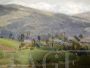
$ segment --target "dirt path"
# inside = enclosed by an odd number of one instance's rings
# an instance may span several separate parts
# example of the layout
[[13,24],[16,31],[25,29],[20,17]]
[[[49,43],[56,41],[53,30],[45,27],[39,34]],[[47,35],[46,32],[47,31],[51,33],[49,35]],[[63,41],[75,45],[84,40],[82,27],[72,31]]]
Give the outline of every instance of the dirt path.
[[1,45],[0,46],[0,50],[3,50],[5,52],[13,52],[17,49],[9,47]]

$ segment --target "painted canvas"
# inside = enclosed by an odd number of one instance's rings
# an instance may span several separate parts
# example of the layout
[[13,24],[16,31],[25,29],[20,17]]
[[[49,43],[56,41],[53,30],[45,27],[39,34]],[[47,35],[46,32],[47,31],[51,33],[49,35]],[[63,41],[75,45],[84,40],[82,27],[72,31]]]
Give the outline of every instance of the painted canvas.
[[90,1],[88,0],[0,0],[0,68],[90,68]]

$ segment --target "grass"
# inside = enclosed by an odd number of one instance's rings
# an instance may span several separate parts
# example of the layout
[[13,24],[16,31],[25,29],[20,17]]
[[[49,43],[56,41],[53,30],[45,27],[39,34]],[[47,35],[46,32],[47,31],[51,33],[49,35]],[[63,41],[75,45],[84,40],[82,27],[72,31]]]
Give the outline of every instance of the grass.
[[20,42],[14,40],[8,39],[0,38],[0,45],[2,45],[8,47],[14,48],[18,48],[18,47],[20,43]]
[[[0,45],[10,48],[15,48],[17,50],[13,53],[8,53],[7,51],[7,53],[2,51],[1,49],[0,53],[1,51],[0,56],[1,56],[0,60],[0,64],[5,64],[9,63],[8,59],[9,61],[12,56],[14,57],[14,58],[13,62],[15,59],[15,63],[20,63],[24,64],[28,63],[28,56],[30,51],[29,50],[29,49],[22,50],[20,51],[19,52],[18,47],[20,43],[20,42],[14,40],[2,38],[0,38]],[[6,56],[3,56],[4,55]],[[5,59],[5,60],[4,61],[4,59]],[[2,63],[2,61],[3,61],[3,62]]]
[[[50,52],[50,51],[51,50],[45,49],[45,50],[42,48],[36,48],[32,49],[26,49],[20,50],[16,50],[16,52],[12,54],[14,58],[13,60],[15,63],[16,64],[32,64],[32,60],[35,64],[41,64],[43,61],[44,56]],[[57,54],[56,56],[56,53],[53,53],[53,52],[49,54],[46,61],[47,61],[47,63],[60,61],[63,62],[65,61],[65,55],[62,51],[62,55],[61,53]],[[73,58],[72,57],[73,57],[71,54],[71,58],[70,61],[71,60],[75,59]],[[57,51],[54,49],[52,50],[51,51]],[[59,58],[54,58],[57,57],[58,54],[58,57]],[[70,54],[69,52],[68,54]]]
[[[32,49],[34,50],[27,49],[19,51],[16,52],[15,57],[16,58],[15,61],[16,59],[18,63],[23,64],[32,64],[32,60],[35,64],[41,64],[43,61],[44,56],[50,52],[50,50],[45,50],[37,48]],[[48,64],[49,63],[52,62],[53,63],[54,62],[58,62],[59,61],[64,62],[65,60],[65,54],[63,52],[56,54],[58,53],[52,53],[54,52],[50,53],[47,57],[46,59],[48,60],[46,60]],[[76,59],[75,58],[71,53],[67,53],[70,54],[70,60]],[[58,59],[57,57],[58,54]],[[31,55],[31,56],[30,57],[30,55]]]
[[16,51],[16,53],[14,55],[15,64],[18,64],[16,63],[21,64],[28,64],[29,60],[29,56],[30,50],[28,49],[24,49],[26,50]]
[[[11,55],[15,58],[12,60],[13,62],[14,60],[14,64],[28,65],[32,65],[32,61],[36,64],[35,65],[40,65],[41,66],[41,65],[43,61],[43,57],[51,50],[46,49],[48,50],[44,50],[39,48],[35,48],[31,50],[30,49],[20,50],[16,50],[16,52]],[[54,68],[52,64],[51,66],[51,63],[57,63],[57,61],[60,61],[59,66],[59,67],[64,68],[64,63],[65,59],[64,61],[65,57],[64,53],[60,54],[57,54],[59,55],[57,59],[57,55],[56,57],[55,59],[55,54],[50,54],[48,58],[47,56],[48,63],[47,61],[47,67],[50,68]],[[10,64],[11,62],[11,59],[8,57],[7,57],[3,59],[0,59],[0,65],[6,64]],[[63,52],[67,52],[67,54],[71,55],[70,56],[70,60],[71,60],[75,59],[73,55],[72,54],[66,51]],[[81,61],[76,63],[79,63],[84,62],[84,60],[82,61],[82,59],[87,58],[85,60],[87,59],[88,60],[87,57],[82,58],[80,57],[80,58]],[[39,67],[37,66],[37,68],[43,68],[41,67]],[[69,68],[74,68],[73,66]],[[12,56],[10,55],[9,55],[10,57]],[[87,62],[88,61],[85,62],[86,64]],[[31,54],[31,58],[30,56]],[[76,68],[78,67],[74,67]],[[1,52],[1,54],[2,54],[2,53]],[[32,59],[33,59],[34,60],[32,60]],[[70,63],[70,65],[71,65],[71,64]]]
[[[32,58],[33,59],[35,63],[39,61],[41,61],[41,60],[47,51],[38,49],[36,48],[32,49],[34,50],[27,49],[19,51],[16,51],[15,55],[14,53],[15,61],[17,61],[16,65],[17,63],[22,64],[30,64],[32,62]],[[31,54],[31,58],[30,56]]]
[[[55,47],[51,49],[52,48],[46,48],[48,47],[44,48],[45,47],[38,48],[33,47],[35,48],[33,49],[26,49],[20,50],[16,49],[15,53],[9,55],[8,53],[5,53],[4,56],[2,50],[0,54],[1,55],[0,64],[6,64],[10,63],[10,60],[12,59],[10,59],[13,55],[14,59],[13,60],[15,64],[25,64],[23,65],[28,64],[32,64],[32,60],[35,64],[42,64],[43,60],[43,57],[48,53],[51,51],[56,51],[57,48],[59,50],[60,47],[57,47],[55,44]],[[47,58],[47,63],[51,63],[56,62],[57,63],[59,61],[63,63],[65,62],[65,53],[61,52],[62,53],[56,54],[57,53],[49,54]],[[12,48],[18,48],[18,45],[21,43],[19,42],[14,40],[8,39],[0,38],[0,45],[6,46]],[[75,59],[76,59],[74,55],[72,53],[65,51],[63,52],[67,52],[67,54],[71,55],[69,56],[71,61]],[[62,51],[61,49],[60,51]]]

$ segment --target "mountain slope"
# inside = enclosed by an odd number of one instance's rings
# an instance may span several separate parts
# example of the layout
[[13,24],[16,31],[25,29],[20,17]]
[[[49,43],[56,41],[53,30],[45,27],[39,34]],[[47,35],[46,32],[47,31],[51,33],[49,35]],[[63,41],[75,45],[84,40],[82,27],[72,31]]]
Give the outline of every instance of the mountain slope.
[[0,26],[3,26],[9,24],[9,22],[7,21],[17,19],[21,18],[25,16],[27,16],[31,13],[27,13],[27,12],[22,10],[21,7],[19,7],[11,5],[0,5],[0,10],[1,8],[0,13]]
[[77,14],[74,16],[84,20],[89,21],[90,21],[90,12],[84,12],[86,13]]
[[49,34],[47,33],[53,34],[57,33],[66,32],[66,34],[71,36],[72,35],[77,35],[83,33],[81,34],[86,34],[84,33],[88,34],[86,29],[86,31],[84,30],[88,27],[90,27],[90,23],[86,22],[88,21],[83,21],[82,19],[74,18],[76,17],[69,16],[62,14],[56,14],[48,12],[36,10],[36,9],[29,8],[18,5],[7,5],[8,8],[13,8],[17,9],[15,12],[15,10],[5,15],[0,16],[0,21],[2,21],[2,20],[6,22],[3,26],[2,29],[5,30],[6,30],[19,33],[20,32],[27,32],[27,31],[31,32],[31,36],[32,35],[36,36],[34,35],[45,34]]
[[[38,11],[38,13],[41,11],[37,10],[30,8],[25,7],[20,5],[11,4],[9,5],[0,5],[0,10],[1,8],[0,13],[0,26],[4,26],[11,23],[12,22],[8,22],[8,21],[18,19],[20,19],[27,16],[30,16],[30,14],[34,14],[36,10],[37,11]],[[41,12],[41,13],[45,13],[43,14],[51,16],[53,14],[49,12],[43,12],[45,11]]]

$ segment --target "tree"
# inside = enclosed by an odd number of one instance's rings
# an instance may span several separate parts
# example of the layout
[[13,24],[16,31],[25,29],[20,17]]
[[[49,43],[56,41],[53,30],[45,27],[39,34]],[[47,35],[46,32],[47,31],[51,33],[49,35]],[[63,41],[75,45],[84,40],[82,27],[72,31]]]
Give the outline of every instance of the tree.
[[80,33],[79,38],[82,39],[83,37],[82,33],[81,35]]
[[40,42],[41,38],[41,37],[39,36],[37,37]]
[[37,45],[36,44],[36,42],[34,38],[32,41],[33,46]]
[[19,41],[24,42],[25,35],[23,34],[22,33],[19,37]]
[[74,36],[75,40],[80,41],[80,38],[76,36]]
[[13,39],[13,34],[11,32],[9,35],[10,40],[11,39]]
[[52,48],[54,45],[54,37],[52,35]]

